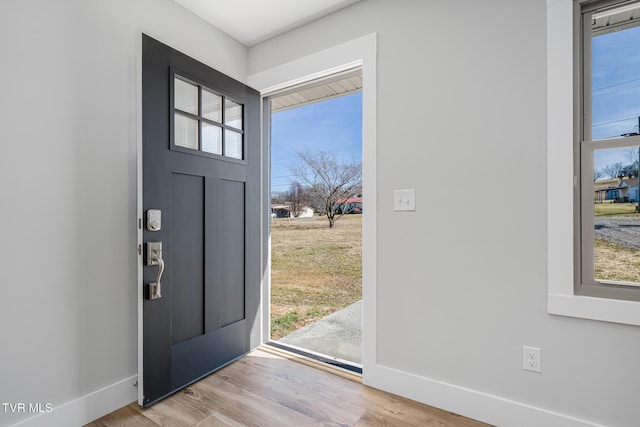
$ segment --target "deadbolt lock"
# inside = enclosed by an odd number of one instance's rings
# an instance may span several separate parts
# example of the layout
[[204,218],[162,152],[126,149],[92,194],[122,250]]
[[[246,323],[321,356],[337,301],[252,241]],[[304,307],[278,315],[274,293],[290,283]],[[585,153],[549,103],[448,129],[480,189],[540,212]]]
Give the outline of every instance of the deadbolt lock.
[[161,211],[158,209],[148,209],[146,219],[146,227],[148,231],[161,231]]

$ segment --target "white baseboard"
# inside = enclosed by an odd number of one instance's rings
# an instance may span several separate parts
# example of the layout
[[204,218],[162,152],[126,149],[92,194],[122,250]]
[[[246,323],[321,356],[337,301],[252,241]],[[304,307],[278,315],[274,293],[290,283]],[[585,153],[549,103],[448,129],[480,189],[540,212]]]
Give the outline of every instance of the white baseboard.
[[137,375],[136,375],[95,391],[69,402],[53,407],[52,411],[47,413],[43,413],[20,422],[13,426],[25,427],[76,426],[80,427],[130,403],[137,400],[137,389],[134,385],[137,381]]
[[[363,384],[409,398],[426,404],[500,427],[605,427],[599,424],[478,391],[423,377],[380,365],[365,368],[363,378]],[[137,380],[137,376],[133,376],[56,407],[49,413],[44,413],[15,424],[16,427],[82,426],[132,402],[137,400],[137,388],[133,386]]]
[[363,374],[363,384],[402,396],[448,411],[500,427],[604,427],[602,425],[489,394],[408,373],[384,366],[377,365],[373,367],[365,367]]

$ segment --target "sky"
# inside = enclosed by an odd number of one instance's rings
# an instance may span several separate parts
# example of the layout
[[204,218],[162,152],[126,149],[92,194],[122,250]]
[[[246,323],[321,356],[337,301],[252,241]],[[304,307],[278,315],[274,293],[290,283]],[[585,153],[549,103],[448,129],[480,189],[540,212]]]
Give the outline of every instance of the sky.
[[[592,106],[593,110],[592,135],[593,140],[618,137],[626,133],[639,132],[638,121],[640,114],[640,27],[636,27],[593,37],[592,42]],[[629,164],[627,149],[620,149],[596,150],[594,157],[594,169],[599,170],[607,164],[619,162]]]
[[275,113],[272,114],[271,155],[271,193],[280,192],[288,190],[293,178],[288,166],[297,159],[297,152],[308,148],[311,152],[321,150],[335,155],[338,159],[361,162],[362,144],[362,92],[357,93]]

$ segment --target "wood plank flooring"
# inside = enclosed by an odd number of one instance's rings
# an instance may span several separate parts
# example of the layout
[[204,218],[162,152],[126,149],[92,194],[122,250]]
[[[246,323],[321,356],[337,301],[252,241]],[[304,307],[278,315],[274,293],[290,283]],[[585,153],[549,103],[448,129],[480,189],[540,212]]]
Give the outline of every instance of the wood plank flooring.
[[259,349],[149,408],[142,408],[133,403],[90,423],[86,427],[107,427],[124,426],[128,427],[231,426],[355,426],[410,426],[473,427],[488,426],[483,423],[365,386],[346,375],[342,376],[298,362],[287,357],[268,350]]

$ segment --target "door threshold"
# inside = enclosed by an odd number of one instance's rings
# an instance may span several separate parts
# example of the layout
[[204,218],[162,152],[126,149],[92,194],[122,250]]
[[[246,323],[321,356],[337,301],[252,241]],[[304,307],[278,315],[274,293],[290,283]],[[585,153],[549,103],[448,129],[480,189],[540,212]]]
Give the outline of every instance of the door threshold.
[[259,347],[259,349],[274,354],[323,370],[336,374],[348,379],[361,383],[362,381],[362,366],[354,363],[333,358],[294,346],[282,344],[276,341],[270,341]]

